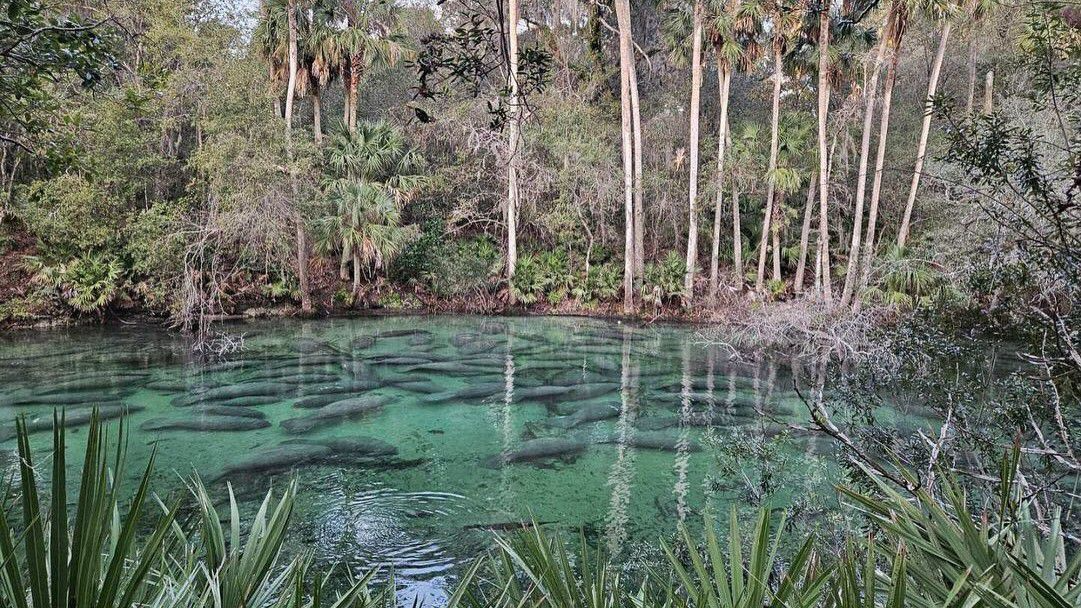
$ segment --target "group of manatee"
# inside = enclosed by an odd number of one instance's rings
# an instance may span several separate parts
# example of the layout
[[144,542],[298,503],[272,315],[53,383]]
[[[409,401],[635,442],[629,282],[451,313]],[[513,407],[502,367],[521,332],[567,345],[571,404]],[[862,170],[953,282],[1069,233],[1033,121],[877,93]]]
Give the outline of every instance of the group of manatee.
[[[632,376],[622,366],[627,352],[637,359],[651,356],[652,332],[601,324],[554,341],[541,334],[510,334],[505,323],[488,319],[471,330],[446,336],[418,328],[377,331],[344,341],[303,338],[281,347],[239,353],[241,358],[199,364],[179,378],[169,369],[101,370],[60,375],[54,382],[0,393],[0,407],[31,412],[26,424],[30,433],[52,429],[54,408],[63,406],[65,426],[87,425],[95,407],[103,419],[112,419],[145,409],[134,395],[141,390],[169,396],[174,410],[141,423],[144,432],[238,432],[262,430],[275,425],[260,408],[287,403],[295,413],[276,423],[287,439],[260,447],[238,461],[225,464],[221,476],[273,473],[311,465],[413,466],[421,461],[397,458],[398,448],[373,437],[321,437],[344,422],[378,415],[383,409],[408,404],[422,407],[500,402],[541,405],[548,414],[541,424],[530,424],[514,448],[479,458],[482,466],[502,467],[526,463],[544,464],[572,460],[597,445],[620,444],[648,450],[694,451],[700,448],[683,430],[689,427],[736,426],[755,420],[769,405],[753,391],[751,378],[720,374],[714,379],[666,367],[636,366]],[[637,402],[630,432],[607,432],[595,425],[624,416],[628,394]],[[0,428],[0,442],[11,438],[15,429],[10,425]]]

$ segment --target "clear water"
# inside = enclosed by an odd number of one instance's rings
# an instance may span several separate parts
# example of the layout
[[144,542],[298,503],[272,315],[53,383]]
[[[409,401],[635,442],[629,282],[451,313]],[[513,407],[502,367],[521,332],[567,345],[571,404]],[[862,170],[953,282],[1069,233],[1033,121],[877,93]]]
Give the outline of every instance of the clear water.
[[[182,478],[198,473],[221,495],[228,479],[249,508],[294,470],[302,484],[289,547],[362,571],[374,566],[393,571],[408,603],[416,596],[436,605],[452,585],[458,567],[489,545],[491,530],[531,519],[565,530],[581,530],[628,564],[656,559],[656,540],[672,532],[678,519],[697,520],[706,507],[725,512],[731,502],[746,502],[746,479],[717,457],[717,446],[743,446],[788,424],[806,422],[806,409],[793,390],[793,371],[781,361],[731,359],[727,352],[705,344],[693,327],[633,326],[574,318],[392,317],[304,322],[254,322],[228,326],[230,333],[244,336],[245,350],[221,362],[193,359],[185,340],[154,327],[138,326],[19,333],[0,338],[0,466],[12,469],[14,442],[8,435],[16,415],[25,414],[43,428],[32,437],[39,454],[47,454],[50,437],[46,427],[54,405],[67,405],[70,417],[96,403],[129,413],[129,479],[136,477],[154,446],[158,449],[154,488],[161,494],[182,487]],[[819,467],[829,448],[823,437],[798,436],[787,446],[787,466],[807,472]],[[319,393],[336,393],[323,401],[363,398],[346,415],[294,420],[340,410],[340,403],[302,410],[296,403]],[[80,465],[84,428],[74,425],[68,440],[72,467]],[[780,488],[778,502],[809,487],[789,484]],[[264,418],[220,416],[237,411]]]

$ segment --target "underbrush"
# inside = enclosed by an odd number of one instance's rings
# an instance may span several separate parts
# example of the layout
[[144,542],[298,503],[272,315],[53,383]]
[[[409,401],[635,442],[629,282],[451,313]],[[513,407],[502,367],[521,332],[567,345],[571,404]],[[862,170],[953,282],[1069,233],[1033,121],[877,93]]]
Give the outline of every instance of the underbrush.
[[[972,510],[968,495],[947,476],[934,488],[917,486],[906,492],[867,468],[864,489],[839,488],[840,496],[860,524],[849,531],[844,550],[834,552],[808,536],[790,556],[779,551],[790,530],[784,514],[761,509],[747,536],[734,510],[723,532],[708,513],[701,538],[676,521],[677,542],[661,545],[668,562],[641,580],[631,580],[601,551],[595,550],[582,538],[575,544],[534,524],[515,534],[495,536],[492,548],[462,572],[448,607],[663,607],[758,608],[763,606],[860,608],[917,606],[1064,607],[1078,605],[1081,562],[1062,529],[1059,513],[1031,516],[1033,497],[1023,492],[1015,476],[1018,452],[1004,456],[999,474],[999,491]],[[211,608],[352,608],[396,605],[393,580],[376,589],[372,573],[335,586],[306,553],[286,559],[282,549],[292,515],[298,485],[292,481],[277,497],[268,492],[249,526],[243,526],[231,487],[228,491],[228,515],[219,513],[206,486],[197,478],[189,480],[187,496],[164,503],[149,488],[155,462],[151,457],[133,495],[122,499],[114,480],[123,479],[124,449],[113,451],[106,430],[95,415],[86,437],[85,458],[76,496],[69,496],[63,414],[56,414],[51,464],[35,464],[24,423],[18,423],[18,482],[11,487],[0,513],[0,605],[16,608]],[[46,468],[51,471],[51,493],[38,483]]]

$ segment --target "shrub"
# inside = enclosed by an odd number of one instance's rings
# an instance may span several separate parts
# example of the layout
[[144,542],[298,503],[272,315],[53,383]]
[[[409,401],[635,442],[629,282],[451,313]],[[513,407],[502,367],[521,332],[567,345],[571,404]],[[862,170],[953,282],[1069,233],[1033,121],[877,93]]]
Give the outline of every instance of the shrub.
[[103,254],[89,254],[64,263],[50,264],[35,256],[27,256],[24,261],[33,274],[33,283],[57,296],[67,305],[82,313],[101,313],[108,306],[126,294],[125,289],[127,282],[122,264],[114,257]]
[[116,239],[121,221],[120,211],[110,199],[105,191],[80,175],[64,174],[51,179],[33,182],[24,192],[16,213],[33,235],[38,238],[46,250],[57,255],[75,255],[106,247]]
[[661,262],[646,264],[641,289],[642,300],[656,306],[683,297],[684,293],[683,285],[686,268],[685,262],[678,252],[670,251]]
[[605,263],[592,265],[586,275],[585,280],[573,288],[572,292],[575,298],[585,305],[592,305],[600,301],[613,300],[618,296],[622,282],[622,268],[614,263],[607,262]]

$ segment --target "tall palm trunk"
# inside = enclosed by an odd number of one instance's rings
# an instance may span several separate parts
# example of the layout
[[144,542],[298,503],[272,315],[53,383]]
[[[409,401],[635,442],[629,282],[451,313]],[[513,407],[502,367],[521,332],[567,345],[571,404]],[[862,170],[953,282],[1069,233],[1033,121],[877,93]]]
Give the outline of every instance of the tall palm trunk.
[[882,99],[875,163],[875,167],[868,213],[868,221],[861,248],[863,252],[859,280],[853,294],[853,306],[858,309],[861,301],[858,296],[868,284],[871,266],[875,253],[875,240],[877,216],[880,198],[885,154],[888,135],[892,97],[898,64],[901,38],[905,25],[905,6],[896,0],[891,4],[888,34],[887,36],[889,59]]
[[725,155],[727,146],[728,130],[728,107],[731,77],[731,70],[725,66],[718,48],[718,59],[717,66],[719,90],[720,112],[720,123],[718,133],[718,147],[716,185],[717,190],[714,213],[712,250],[711,255],[709,289],[711,303],[716,304],[718,286],[720,239],[720,227],[724,194]]
[[359,295],[362,278],[362,274],[361,261],[358,253],[357,248],[353,248],[352,255],[353,288],[352,288],[354,295]]
[[[289,57],[289,75],[285,105],[285,119],[286,127],[285,131],[287,152],[290,162],[293,158],[292,143],[292,119],[297,78],[298,62],[298,30],[295,0],[289,0],[287,6]],[[308,278],[308,262],[307,241],[302,218],[299,212],[295,212],[295,218],[297,250],[298,280],[301,299],[301,307],[304,312],[309,312],[312,308]],[[298,202],[298,189],[295,176],[290,168],[290,184],[294,207]]]
[[818,112],[819,198],[819,228],[820,254],[822,258],[822,297],[826,303],[831,303],[833,298],[830,271],[828,216],[829,174],[829,160],[827,138],[827,127],[830,93],[829,70],[829,36],[830,32],[829,11],[829,3],[819,13],[819,47],[817,99]]
[[621,138],[624,178],[625,230],[624,278],[623,283],[624,290],[623,309],[625,313],[633,313],[634,306],[633,295],[634,273],[634,240],[633,159],[634,154],[632,128],[631,78],[633,67],[633,50],[631,44],[631,28],[629,0],[614,0],[619,34],[621,101]]
[[772,279],[776,281],[783,281],[781,266],[781,250],[780,233],[782,220],[784,196],[783,192],[779,191],[775,193],[775,201],[773,207],[773,218],[771,222],[772,258]]
[[317,92],[313,92],[312,97],[313,121],[313,132],[315,144],[321,146],[323,138],[321,123],[322,123],[321,95]]
[[933,99],[937,92],[937,88],[945,51],[952,25],[948,18],[943,24],[931,72],[924,109],[924,114],[918,146],[914,171],[902,221],[898,234],[897,246],[904,248],[910,232],[911,217],[921,178],[925,157],[933,107]]
[[740,194],[737,182],[733,180],[731,199],[733,242],[733,269],[738,287],[742,291],[744,281],[742,240],[740,210]]
[[774,52],[774,84],[772,102],[770,154],[767,175],[767,190],[760,243],[758,255],[758,264],[755,287],[756,291],[760,292],[764,289],[765,270],[775,188],[774,183],[774,175],[777,165],[779,141],[779,108],[781,88],[783,74],[782,53],[780,47],[775,47]]
[[816,175],[812,175],[808,188],[808,193],[805,205],[801,230],[799,256],[794,282],[794,290],[797,295],[802,294],[805,280],[809,243],[811,223],[818,182]]
[[[864,114],[863,118],[856,198],[846,275],[841,302],[843,306],[850,303],[856,280],[859,264],[864,207],[866,196],[866,186],[873,121],[879,76],[887,42],[884,38],[878,46],[874,63],[864,93]],[[888,21],[885,30],[889,28]]]
[[633,191],[634,219],[634,274],[640,282],[644,272],[644,223],[643,186],[642,136],[639,93],[633,51],[629,71],[633,144],[633,174],[634,178]]
[[348,82],[349,88],[347,101],[348,105],[348,128],[350,133],[355,133],[357,124],[358,102],[358,88],[359,84],[362,58],[359,53],[352,56],[350,62],[350,74]]
[[702,68],[702,42],[704,23],[704,8],[700,2],[695,2],[692,54],[692,78],[690,110],[689,157],[688,233],[683,306],[689,308],[693,300],[694,281],[697,262],[697,239],[698,235],[697,214],[697,187],[699,163],[699,129],[701,84],[703,79]]
[[521,112],[519,100],[518,73],[518,36],[517,29],[519,17],[519,7],[518,0],[508,0],[508,42],[509,68],[508,79],[510,115],[508,134],[508,194],[506,207],[507,237],[506,273],[510,303],[515,304],[514,292],[511,285],[515,272],[517,258],[516,215],[519,194],[518,189],[517,169],[518,165]]
[[967,71],[968,83],[965,110],[966,116],[972,116],[974,112],[974,100],[976,87],[977,71],[977,28],[971,32],[968,44]]

